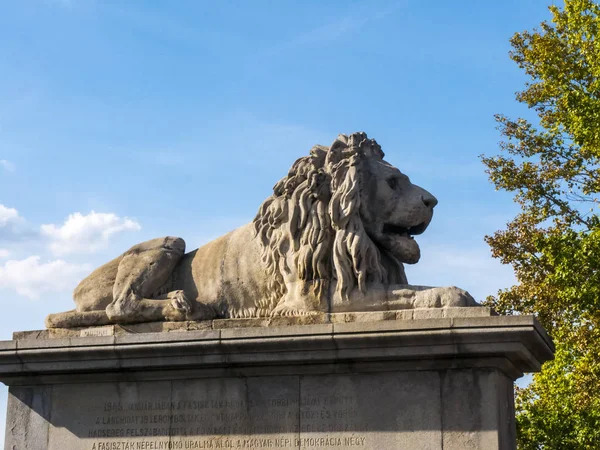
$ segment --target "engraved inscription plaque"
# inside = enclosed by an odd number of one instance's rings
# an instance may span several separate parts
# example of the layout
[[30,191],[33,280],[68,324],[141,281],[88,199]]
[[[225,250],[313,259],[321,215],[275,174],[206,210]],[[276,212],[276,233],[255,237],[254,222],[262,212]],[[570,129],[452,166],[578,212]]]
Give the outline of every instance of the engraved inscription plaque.
[[80,330],[80,337],[104,336],[112,336],[116,333],[113,325],[108,326],[104,326],[91,328],[87,328]]
[[[417,449],[438,449],[441,438],[440,427],[439,377],[436,372],[403,372],[379,374],[260,377],[58,385],[52,387],[51,427],[49,431],[49,449],[113,450],[204,449],[369,449],[394,448]],[[418,429],[421,423],[432,424],[426,429]]]

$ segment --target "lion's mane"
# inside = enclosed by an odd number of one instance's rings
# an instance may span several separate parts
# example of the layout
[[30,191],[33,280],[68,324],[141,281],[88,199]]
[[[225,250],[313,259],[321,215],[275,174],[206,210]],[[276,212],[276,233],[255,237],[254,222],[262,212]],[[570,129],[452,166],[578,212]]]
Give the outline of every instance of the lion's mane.
[[337,280],[336,291],[345,301],[355,288],[365,293],[368,283],[403,284],[407,283],[402,264],[389,253],[382,259],[381,251],[366,233],[361,216],[361,171],[365,165],[360,162],[365,158],[383,159],[384,153],[375,140],[368,139],[365,133],[356,133],[349,136],[340,135],[330,148],[319,146],[312,147],[309,156],[299,158],[293,165],[288,174],[274,186],[274,193],[263,202],[253,222],[254,228],[262,247],[262,259],[266,265],[269,279],[271,295],[267,300],[271,308],[275,307],[286,293],[285,277],[293,273],[291,264],[293,264],[299,280],[309,281],[317,299],[328,295],[331,280]]

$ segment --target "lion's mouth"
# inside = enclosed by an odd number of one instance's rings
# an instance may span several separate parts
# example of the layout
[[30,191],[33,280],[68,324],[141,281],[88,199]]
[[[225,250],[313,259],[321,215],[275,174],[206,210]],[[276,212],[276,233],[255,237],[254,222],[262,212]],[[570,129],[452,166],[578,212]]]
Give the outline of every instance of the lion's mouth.
[[423,222],[415,226],[408,228],[392,224],[384,224],[382,231],[385,234],[392,234],[411,239],[413,239],[413,236],[422,234],[426,229],[429,223]]
[[413,264],[419,261],[420,257],[420,250],[417,241],[412,237],[421,234],[425,231],[429,224],[429,219],[414,226],[408,227],[390,223],[384,223],[383,227],[373,235],[372,239],[379,246],[381,250],[388,252],[400,261],[404,263]]

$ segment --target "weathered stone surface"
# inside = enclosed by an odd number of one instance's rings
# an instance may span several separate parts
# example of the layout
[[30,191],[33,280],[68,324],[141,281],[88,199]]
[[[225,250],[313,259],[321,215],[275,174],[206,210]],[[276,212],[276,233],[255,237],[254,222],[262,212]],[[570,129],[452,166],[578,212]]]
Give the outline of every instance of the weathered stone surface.
[[[407,371],[401,372],[342,376],[308,377],[301,384],[304,399],[307,405],[304,410],[318,413],[309,415],[301,423],[301,438],[317,440],[325,436],[333,440],[332,445],[317,446],[318,448],[335,449],[350,436],[354,437],[354,445],[340,446],[344,448],[391,449],[396,448],[419,449],[441,449],[442,434],[440,384],[440,374],[434,371]],[[322,410],[326,414],[319,414]]]
[[[361,312],[339,313],[329,314],[329,321],[332,323],[339,323],[362,322],[369,322],[387,320],[396,320],[397,316],[397,311],[381,311],[379,312]],[[470,307],[465,309],[471,309]]]
[[[52,395],[52,413],[47,450],[80,449],[93,449],[110,448],[111,444],[117,447],[126,448],[123,443],[134,444],[136,449],[138,443],[150,442],[157,448],[167,448],[170,437],[172,410],[170,406],[172,398],[171,381],[144,383],[129,382],[111,383],[54,385]],[[159,408],[154,405],[167,405],[163,408]]]
[[115,327],[111,325],[106,326],[98,326],[91,328],[85,328],[80,331],[80,337],[101,336],[111,336],[115,334]]
[[[154,322],[123,325],[112,325],[96,327],[78,328],[52,328],[44,330],[13,332],[14,341],[28,340],[99,336],[169,332],[184,332],[201,330],[238,328],[269,327],[282,327],[294,325],[307,325],[362,322],[375,322],[392,320],[418,320],[436,318],[463,318],[486,317],[497,315],[493,309],[486,307],[455,307],[451,308],[443,308],[410,310],[333,313],[322,313],[303,316],[284,316],[264,318],[229,319],[217,319],[206,321]],[[7,344],[0,342],[0,347]]]
[[[471,450],[491,448],[513,448],[515,440],[515,432],[513,396],[513,386],[512,381],[502,373],[492,370],[470,370],[449,370],[443,377],[441,398],[443,398],[442,418],[444,429],[444,435],[443,446],[444,450]],[[470,385],[470,390],[464,387]]]
[[[0,381],[10,385],[6,448],[27,449],[74,450],[190,448],[281,449],[440,449],[514,450],[515,441],[512,381],[524,372],[539,370],[541,363],[552,357],[552,342],[532,316],[523,317],[480,316],[486,309],[470,308],[473,318],[454,310],[455,318],[390,319],[390,314],[381,312],[325,315],[328,320],[308,325],[271,326],[231,327],[214,320],[219,328],[194,329],[182,322],[179,331],[165,332],[141,327],[142,333],[114,326],[114,336],[64,336],[44,339],[38,332],[18,335],[25,338],[0,345]],[[248,325],[246,319],[234,323]]]
[[[385,161],[381,147],[364,133],[340,135],[330,147],[315,146],[308,156],[298,159],[284,178],[275,185],[273,195],[265,200],[253,222],[186,254],[183,238],[165,237],[138,244],[93,272],[76,287],[74,294],[75,310],[47,316],[47,328],[69,328],[162,321],[200,321],[218,318],[248,320],[244,326],[262,326],[278,316],[302,316],[307,323],[317,323],[305,314],[338,312],[389,311],[423,308],[475,306],[477,302],[465,291],[455,287],[440,288],[409,285],[402,263],[416,263],[420,257],[420,249],[413,236],[424,232],[431,220],[437,200],[432,194],[414,184],[396,168]],[[426,310],[414,310],[415,318],[444,317],[443,313]]]
[[5,440],[5,450],[33,450],[46,449],[49,438],[50,418],[52,403],[51,395],[52,391],[52,386],[12,386],[9,391]]
[[[500,418],[512,409],[499,396],[508,401],[512,392],[510,380],[494,371],[471,370],[466,371],[411,371],[358,374],[217,378],[145,382],[123,382],[59,385],[12,389],[6,448],[45,449],[49,450],[119,448],[173,448],[227,448],[336,449],[343,448],[376,449],[400,448],[415,449],[511,449],[513,423],[499,423]],[[476,389],[468,390],[469,383],[474,383]]]
[[[17,429],[25,434],[10,437],[18,449],[24,443],[31,446],[22,448],[43,448],[48,450],[122,448],[221,448],[335,449],[346,448],[368,449],[399,448],[422,449],[442,449],[442,399],[440,395],[440,374],[434,371],[424,372],[409,371],[374,374],[216,378],[145,382],[127,382],[56,385],[45,389],[47,398],[50,391],[52,400],[44,423],[20,422]],[[30,414],[39,406],[33,404]]]

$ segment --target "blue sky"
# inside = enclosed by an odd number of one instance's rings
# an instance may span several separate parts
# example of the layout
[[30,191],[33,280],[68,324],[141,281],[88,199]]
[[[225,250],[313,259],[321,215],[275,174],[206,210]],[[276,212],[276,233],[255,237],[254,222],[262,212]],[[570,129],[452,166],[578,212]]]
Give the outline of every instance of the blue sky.
[[251,220],[260,204],[297,157],[305,155],[314,144],[330,145],[338,133],[365,131],[382,145],[389,161],[439,198],[433,223],[419,240],[423,257],[418,265],[407,269],[410,283],[433,285],[459,285],[479,299],[513,283],[512,271],[491,258],[482,236],[502,227],[517,211],[509,194],[493,191],[477,155],[498,153],[494,114],[530,115],[513,97],[527,79],[508,57],[510,35],[549,19],[548,0],[444,1],[200,1],[6,0],[0,3],[0,300],[4,313],[0,317],[0,339],[10,339],[12,331],[42,328],[44,315],[73,308],[70,291],[88,271],[142,240],[165,235],[182,236],[191,249]]

